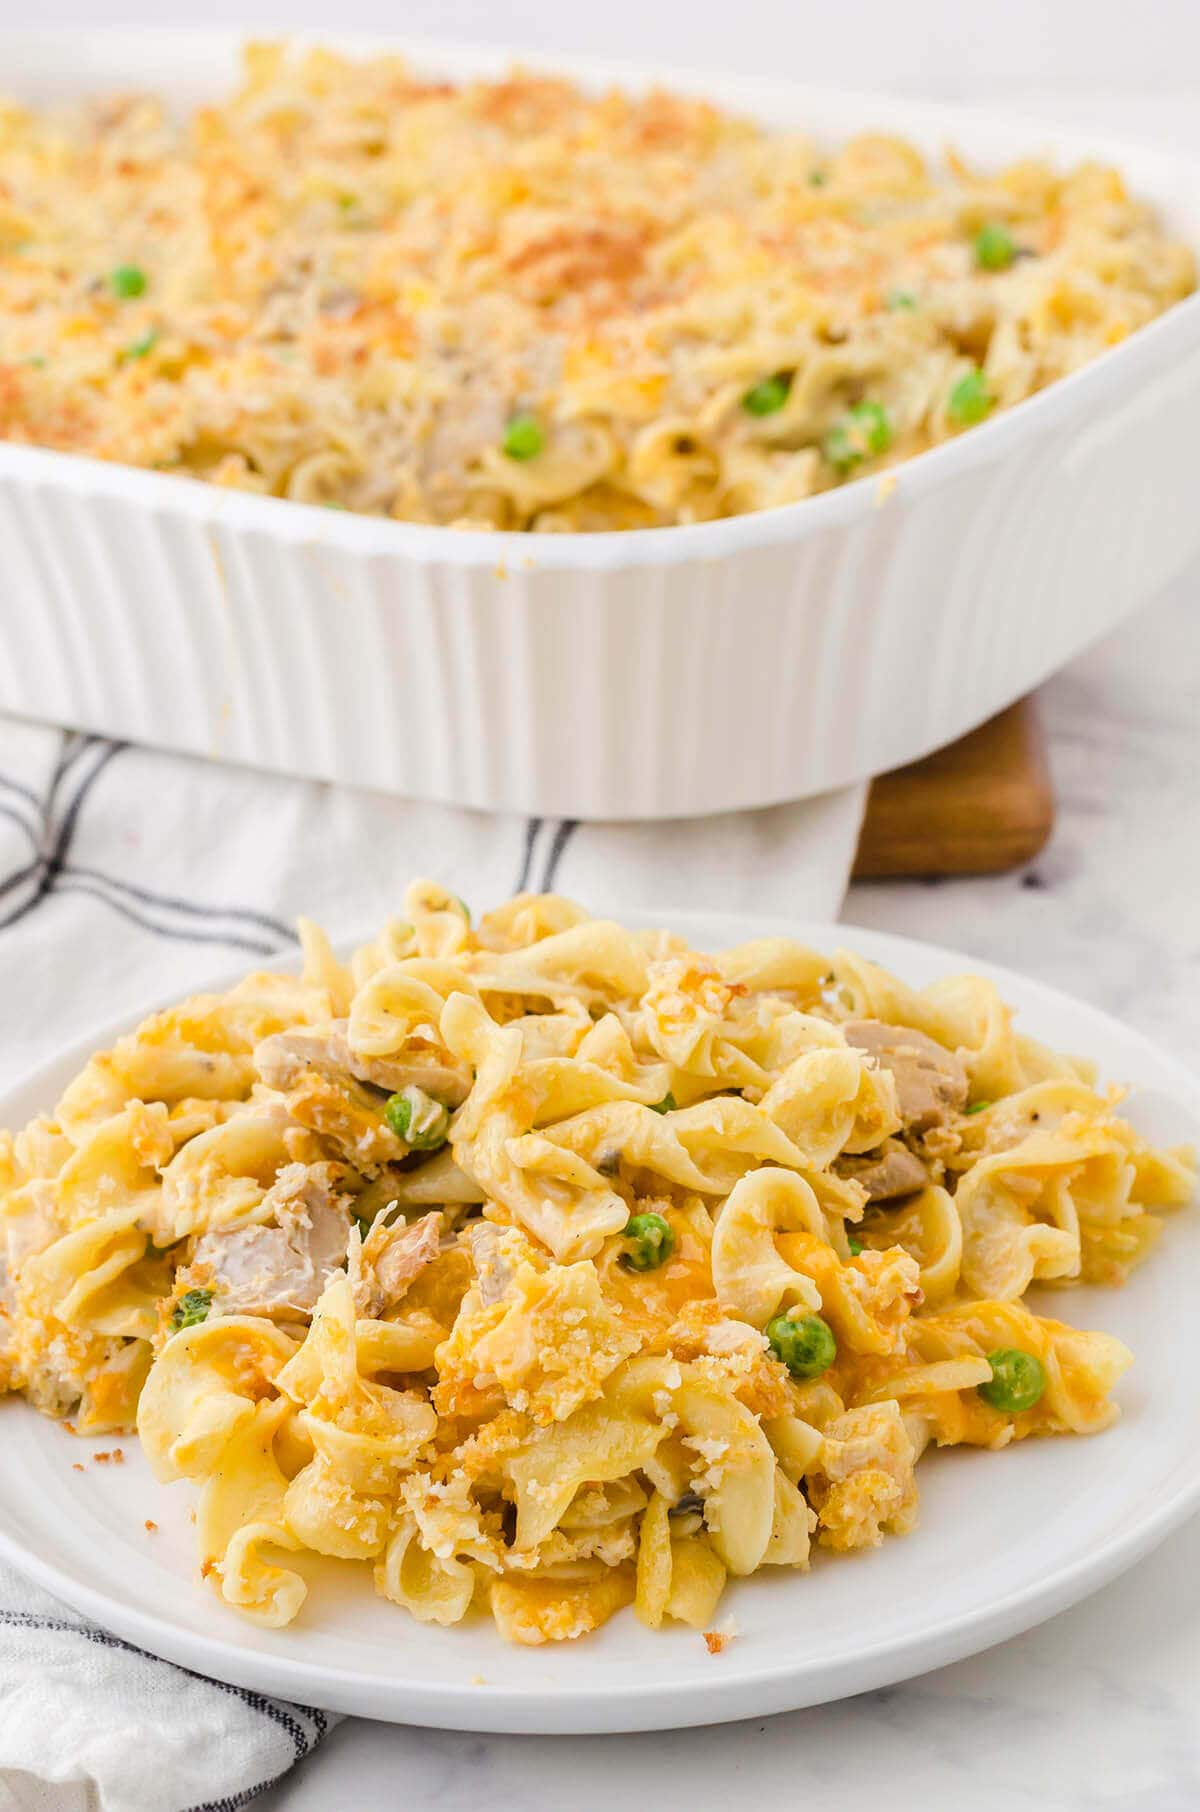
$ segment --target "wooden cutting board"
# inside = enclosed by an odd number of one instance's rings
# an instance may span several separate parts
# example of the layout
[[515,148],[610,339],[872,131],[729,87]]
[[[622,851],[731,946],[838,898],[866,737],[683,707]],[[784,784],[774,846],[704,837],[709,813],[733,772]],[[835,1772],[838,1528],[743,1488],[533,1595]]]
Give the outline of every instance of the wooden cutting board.
[[1054,801],[1043,737],[1031,698],[1007,709],[954,744],[918,762],[879,777],[872,783],[854,870],[856,879],[995,873],[1033,859],[1045,845],[1054,824]]

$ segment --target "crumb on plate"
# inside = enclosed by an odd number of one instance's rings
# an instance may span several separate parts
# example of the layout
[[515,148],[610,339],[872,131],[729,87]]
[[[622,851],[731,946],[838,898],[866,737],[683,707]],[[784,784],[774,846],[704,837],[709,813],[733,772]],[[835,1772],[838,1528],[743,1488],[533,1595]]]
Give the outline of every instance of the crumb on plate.
[[735,1621],[732,1617],[726,1617],[721,1624],[712,1630],[702,1632],[709,1653],[713,1655],[722,1653],[738,1633]]

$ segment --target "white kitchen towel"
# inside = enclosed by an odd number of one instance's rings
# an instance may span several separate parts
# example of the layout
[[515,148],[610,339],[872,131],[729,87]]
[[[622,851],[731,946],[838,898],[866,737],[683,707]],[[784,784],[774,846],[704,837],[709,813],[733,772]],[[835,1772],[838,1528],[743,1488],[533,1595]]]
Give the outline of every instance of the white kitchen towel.
[[[486,815],[250,772],[0,719],[0,1090],[88,1031],[288,950],[293,915],[306,912],[336,936],[368,932],[396,911],[407,880],[427,873],[482,910],[522,888],[557,889],[616,913],[633,907],[704,907],[833,919],[840,908],[857,840],[865,788],[853,788],[821,800],[698,821],[640,825],[592,825]],[[336,1720],[325,1714],[209,1682],[121,1643],[0,1565],[0,1812],[235,1812],[306,1753]]]
[[0,1812],[185,1812],[236,1812],[288,1772],[339,1721],[334,1715],[207,1679],[158,1660],[88,1622],[0,1562]]

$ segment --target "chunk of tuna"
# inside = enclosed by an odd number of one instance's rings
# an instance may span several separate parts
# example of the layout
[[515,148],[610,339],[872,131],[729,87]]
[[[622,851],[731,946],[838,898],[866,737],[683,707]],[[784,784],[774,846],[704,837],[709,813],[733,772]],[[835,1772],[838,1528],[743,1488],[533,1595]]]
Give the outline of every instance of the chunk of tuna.
[[865,1019],[847,1022],[842,1029],[849,1044],[874,1056],[882,1067],[888,1069],[895,1080],[899,1112],[904,1126],[918,1133],[944,1124],[967,1104],[968,1088],[967,1070],[958,1056],[916,1029]]
[[926,1187],[930,1179],[922,1161],[898,1140],[889,1139],[874,1151],[855,1156],[843,1156],[837,1163],[838,1174],[861,1185],[866,1190],[869,1201],[884,1201],[906,1196]]
[[401,1299],[412,1282],[441,1251],[442,1214],[434,1211],[411,1223],[402,1220],[392,1223],[377,1219],[363,1243],[356,1290],[356,1305],[361,1315],[377,1318]]
[[452,1107],[459,1106],[471,1087],[471,1077],[465,1066],[448,1063],[435,1052],[406,1054],[401,1057],[373,1057],[352,1050],[347,1039],[348,1022],[340,1019],[323,1030],[300,1028],[275,1034],[258,1044],[254,1060],[259,1074],[268,1086],[284,1091],[297,1085],[307,1070],[334,1078],[347,1078],[392,1093],[413,1084]]
[[293,1317],[310,1315],[329,1278],[345,1259],[349,1235],[348,1197],[335,1188],[340,1173],[333,1164],[286,1165],[264,1198],[264,1206],[273,1210],[276,1223],[210,1231],[199,1238],[189,1273],[214,1292],[213,1307],[219,1313]]

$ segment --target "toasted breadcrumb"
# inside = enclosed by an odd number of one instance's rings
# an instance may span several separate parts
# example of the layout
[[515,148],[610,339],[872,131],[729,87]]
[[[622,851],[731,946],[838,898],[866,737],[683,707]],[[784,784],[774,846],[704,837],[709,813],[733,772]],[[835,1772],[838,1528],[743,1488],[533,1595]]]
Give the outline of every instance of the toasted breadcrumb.
[[708,1652],[714,1655],[722,1653],[738,1633],[737,1625],[733,1616],[728,1616],[714,1629],[703,1633]]

